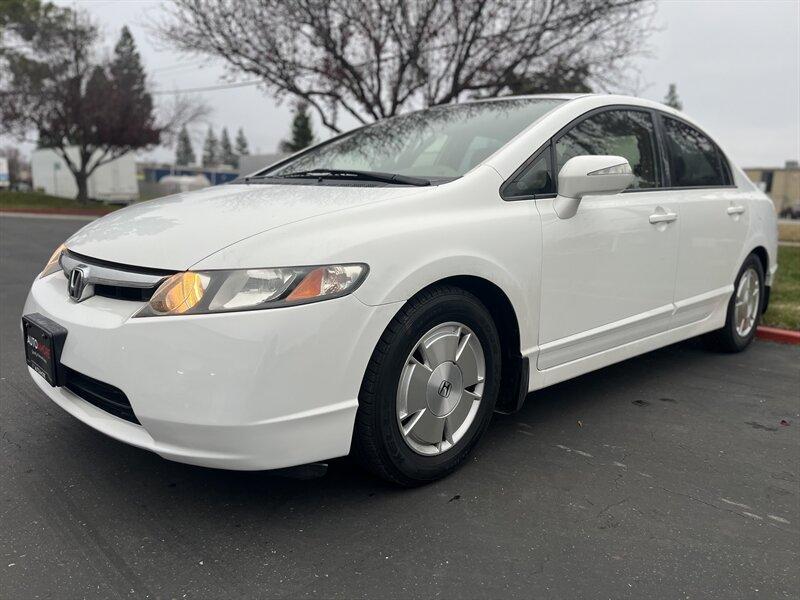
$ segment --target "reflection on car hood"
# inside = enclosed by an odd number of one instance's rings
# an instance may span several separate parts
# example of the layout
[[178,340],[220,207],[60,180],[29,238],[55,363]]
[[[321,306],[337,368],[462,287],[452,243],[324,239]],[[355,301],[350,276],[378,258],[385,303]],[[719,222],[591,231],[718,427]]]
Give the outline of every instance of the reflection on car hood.
[[282,185],[262,185],[224,185],[140,203],[112,213],[85,226],[67,241],[67,246],[75,252],[99,259],[130,265],[173,270],[184,270],[211,254],[242,239],[291,223],[317,216],[391,198],[418,193],[419,188]]

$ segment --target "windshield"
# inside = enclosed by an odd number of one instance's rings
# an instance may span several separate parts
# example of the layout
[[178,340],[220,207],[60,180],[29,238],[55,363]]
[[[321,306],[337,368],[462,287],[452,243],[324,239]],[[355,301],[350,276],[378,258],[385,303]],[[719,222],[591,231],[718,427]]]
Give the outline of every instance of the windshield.
[[272,177],[320,169],[353,170],[396,174],[432,179],[455,178],[464,174],[503,146],[519,133],[563,101],[556,99],[535,99],[516,98],[511,99],[441,106],[396,117],[359,129],[336,140],[308,152],[264,174]]

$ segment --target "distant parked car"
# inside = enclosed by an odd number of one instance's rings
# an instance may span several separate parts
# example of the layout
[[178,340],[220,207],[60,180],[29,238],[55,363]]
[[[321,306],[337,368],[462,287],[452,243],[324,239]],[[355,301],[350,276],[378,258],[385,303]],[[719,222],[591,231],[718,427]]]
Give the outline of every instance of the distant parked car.
[[404,486],[434,480],[454,470],[472,451],[496,411],[517,411],[528,393],[683,339],[711,332],[724,351],[741,351],[751,343],[778,266],[774,205],[692,120],[658,103],[623,96],[551,95],[498,99],[432,108],[369,125],[318,145],[234,183],[133,205],[86,225],[57,249],[33,284],[23,312],[27,359],[34,382],[56,403],[82,421],[115,438],[177,461],[227,469],[273,469],[354,453],[371,471]]
[[785,207],[780,211],[779,216],[780,218],[791,219],[800,219],[800,203],[796,203]]

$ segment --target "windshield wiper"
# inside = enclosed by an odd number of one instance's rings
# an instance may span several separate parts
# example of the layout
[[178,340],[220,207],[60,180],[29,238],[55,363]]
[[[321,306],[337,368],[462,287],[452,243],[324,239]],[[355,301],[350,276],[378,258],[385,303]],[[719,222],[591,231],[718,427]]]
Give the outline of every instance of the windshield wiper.
[[408,176],[398,174],[369,171],[342,169],[319,168],[310,170],[293,172],[285,174],[270,176],[280,178],[302,178],[325,179],[351,179],[365,181],[372,181],[405,185],[420,186],[427,186],[431,185],[431,181],[427,179]]

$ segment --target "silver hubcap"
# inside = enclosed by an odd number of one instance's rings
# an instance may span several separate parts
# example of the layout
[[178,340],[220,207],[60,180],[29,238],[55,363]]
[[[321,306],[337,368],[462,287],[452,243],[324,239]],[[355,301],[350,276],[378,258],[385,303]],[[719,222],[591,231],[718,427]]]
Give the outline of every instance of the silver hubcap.
[[449,322],[434,327],[419,340],[407,358],[401,374],[397,392],[396,405],[397,422],[404,440],[411,449],[420,454],[429,455],[439,454],[453,447],[465,434],[474,420],[480,406],[485,378],[485,360],[482,347],[476,335],[465,325],[455,322]]
[[748,336],[755,324],[758,315],[760,296],[760,286],[757,272],[752,268],[748,268],[740,279],[736,294],[734,315],[736,331],[740,337],[744,337]]

